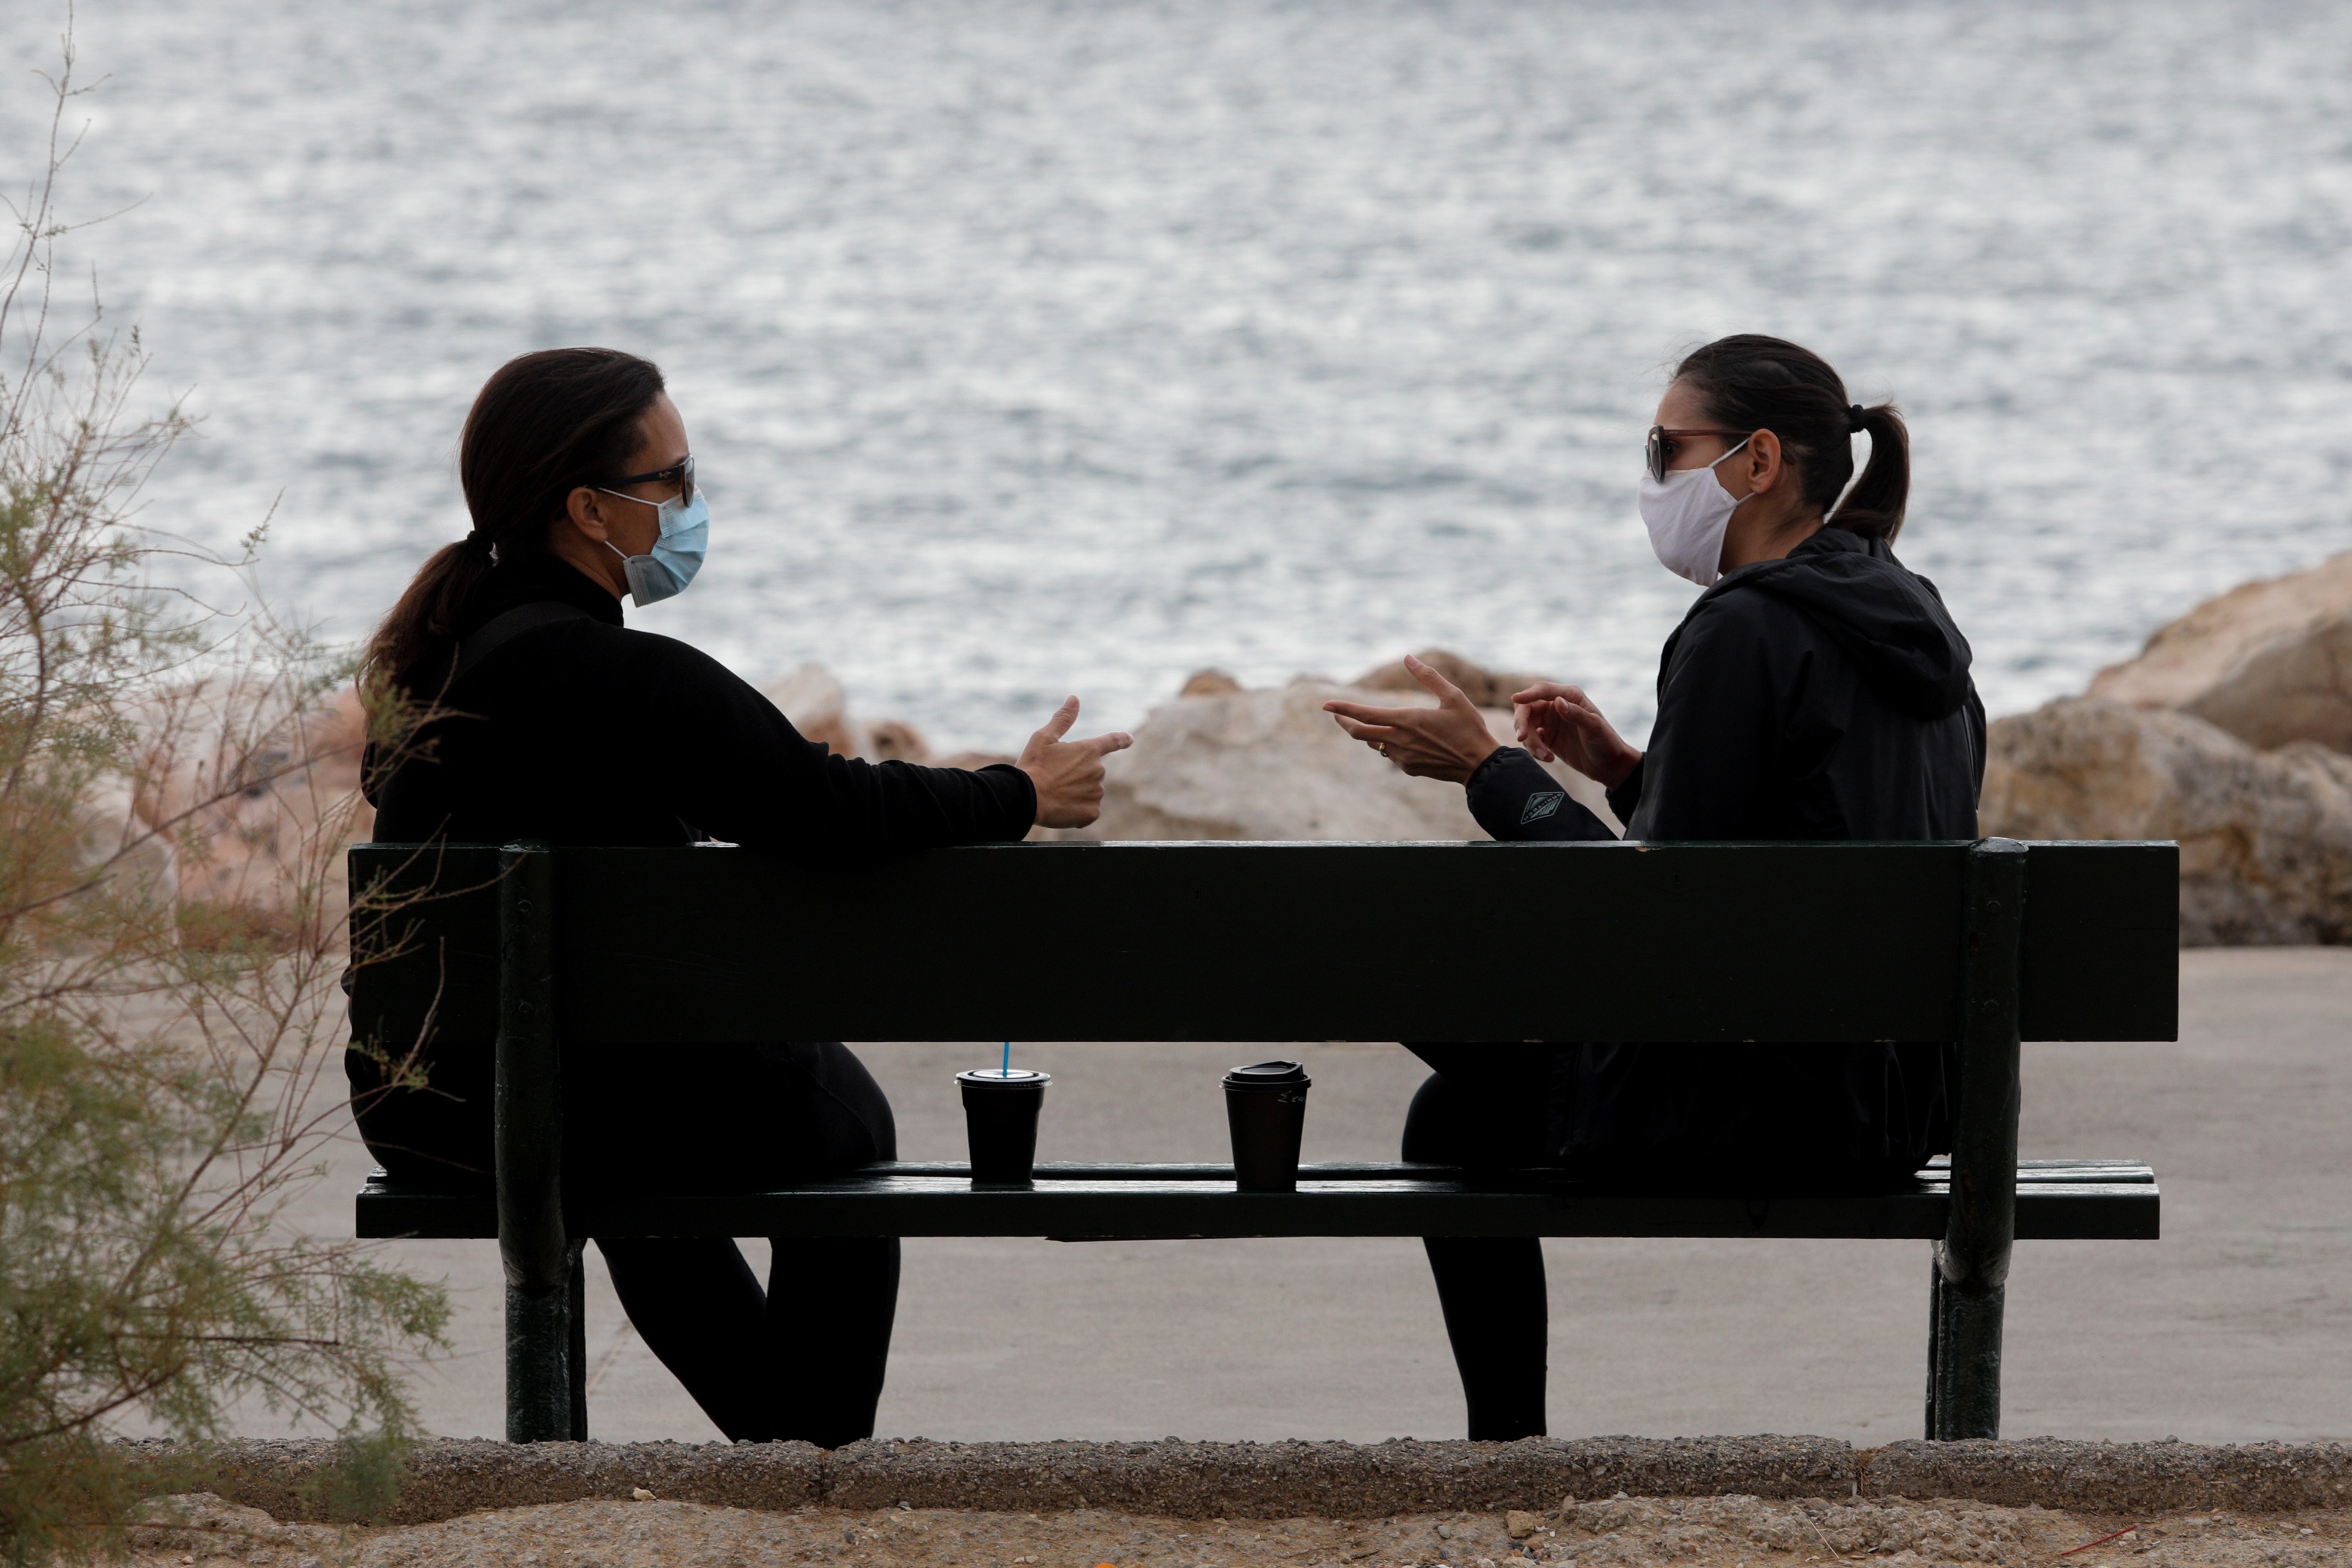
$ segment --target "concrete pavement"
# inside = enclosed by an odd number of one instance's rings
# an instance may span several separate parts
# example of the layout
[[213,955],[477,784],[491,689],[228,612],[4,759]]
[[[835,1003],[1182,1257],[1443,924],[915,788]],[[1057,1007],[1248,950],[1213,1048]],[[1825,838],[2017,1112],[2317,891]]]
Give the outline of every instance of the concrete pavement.
[[[2155,1165],[2166,1195],[2165,1239],[2156,1243],[2030,1243],[2020,1246],[2010,1292],[2005,1435],[2228,1442],[2352,1438],[2352,948],[2184,952],[2179,1043],[2028,1046],[2022,1141],[2026,1155],[2140,1156]],[[1108,1243],[911,1239],[881,1435],[970,1439],[1459,1437],[1462,1407],[1420,1247],[1410,1239]],[[1929,1260],[1921,1243],[1566,1239],[1546,1243],[1552,1289],[1550,1428],[1558,1435],[1800,1432],[1874,1445],[1919,1435]],[[1017,1060],[1055,1072],[1039,1154],[1048,1159],[1213,1159],[1225,1147],[1218,1075],[1273,1048],[1065,1044],[1016,1050]],[[455,1354],[419,1369],[415,1389],[427,1429],[450,1437],[500,1434],[499,1271],[493,1243],[387,1243],[390,1257],[449,1283],[457,1310]],[[1314,1073],[1307,1158],[1393,1158],[1397,1127],[1423,1069],[1394,1046],[1291,1047]],[[589,1268],[592,1433],[600,1438],[709,1440],[718,1434],[628,1329],[592,1250]],[[950,1075],[987,1057],[988,1048],[898,1044],[859,1048],[897,1106],[905,1158],[960,1158],[962,1125]],[[351,1143],[302,1212],[320,1233],[345,1235],[365,1155]]]

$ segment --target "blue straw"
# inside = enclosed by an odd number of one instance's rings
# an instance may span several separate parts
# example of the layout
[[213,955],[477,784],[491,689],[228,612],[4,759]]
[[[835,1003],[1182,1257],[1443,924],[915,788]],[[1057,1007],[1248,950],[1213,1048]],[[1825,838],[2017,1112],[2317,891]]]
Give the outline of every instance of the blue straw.
[[1009,1077],[1010,1072],[1009,1061],[1010,1043],[1008,1039],[1003,1044],[1003,1059],[1001,1070],[1001,1076]]

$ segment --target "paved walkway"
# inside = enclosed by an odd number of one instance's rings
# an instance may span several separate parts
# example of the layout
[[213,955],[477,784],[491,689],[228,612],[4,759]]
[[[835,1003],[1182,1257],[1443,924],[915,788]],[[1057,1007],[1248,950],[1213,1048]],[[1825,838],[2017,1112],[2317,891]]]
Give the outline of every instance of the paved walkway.
[[[2164,1184],[2167,1239],[2158,1243],[2031,1243],[2021,1246],[2010,1291],[2005,1434],[2220,1442],[2352,1437],[2352,949],[2236,949],[2184,953],[2181,1042],[2026,1048],[2024,1154],[2147,1157]],[[880,1432],[940,1438],[1219,1438],[1457,1437],[1460,1398],[1418,1243],[1407,1239],[1082,1243],[917,1239],[907,1242],[905,1286]],[[1874,1444],[1919,1435],[1929,1258],[1921,1243],[1570,1240],[1546,1243],[1552,1283],[1551,1430],[1561,1435],[1803,1432]],[[1247,1048],[1062,1044],[1016,1052],[1055,1073],[1039,1151],[1045,1159],[1218,1158],[1225,1139],[1216,1080]],[[427,1427],[445,1436],[500,1434],[500,1277],[492,1243],[392,1243],[392,1257],[449,1281],[457,1307],[455,1355],[420,1373],[418,1395]],[[1297,1047],[1314,1074],[1307,1158],[1393,1158],[1396,1127],[1423,1069],[1393,1046]],[[609,1440],[718,1436],[631,1333],[591,1252],[592,1432]],[[958,1158],[962,1129],[950,1075],[985,1054],[980,1048],[888,1044],[860,1049],[897,1104],[906,1158]],[[349,1234],[348,1197],[366,1162],[354,1145],[310,1204],[321,1233]]]

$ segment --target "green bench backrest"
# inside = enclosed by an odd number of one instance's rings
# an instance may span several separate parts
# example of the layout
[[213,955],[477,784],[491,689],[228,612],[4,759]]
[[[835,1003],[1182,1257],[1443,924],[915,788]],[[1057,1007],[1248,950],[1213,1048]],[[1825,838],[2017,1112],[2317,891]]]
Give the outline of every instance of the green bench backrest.
[[[617,1045],[815,1040],[1861,1040],[1953,1039],[1957,1029],[1965,843],[1717,845],[1191,842],[985,846],[938,851],[858,873],[814,873],[745,850],[564,848],[554,854],[557,1030],[569,1042]],[[2021,1032],[2026,1040],[2172,1040],[2177,1032],[2178,850],[2171,843],[2035,843],[2027,857]],[[500,852],[496,846],[359,845],[350,852],[355,915],[354,1031],[393,1044],[414,1040],[428,1017],[437,1039],[487,1041],[496,1034]]]

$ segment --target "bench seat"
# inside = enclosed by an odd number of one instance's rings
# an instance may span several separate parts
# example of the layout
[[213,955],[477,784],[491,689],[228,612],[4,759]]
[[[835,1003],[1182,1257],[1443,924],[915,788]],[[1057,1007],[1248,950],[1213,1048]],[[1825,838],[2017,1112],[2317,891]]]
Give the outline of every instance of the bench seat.
[[[1237,1193],[1230,1165],[1040,1163],[1032,1190],[974,1190],[962,1164],[897,1161],[776,1191],[739,1195],[636,1197],[568,1205],[565,1228],[574,1237],[851,1235],[1054,1237],[1066,1239],[1340,1236],[1762,1237],[1941,1239],[1948,1223],[1948,1163],[1939,1160],[1920,1172],[1914,1184],[1877,1192],[1759,1197],[1702,1192],[1614,1191],[1533,1170],[1473,1177],[1451,1167],[1395,1163],[1307,1163],[1296,1194]],[[2016,1235],[2019,1239],[2153,1239],[2158,1237],[2160,1194],[2150,1166],[2132,1161],[2021,1161],[2018,1167]],[[440,1193],[394,1183],[378,1170],[357,1197],[357,1234],[363,1238],[494,1239],[498,1233],[494,1197]]]

